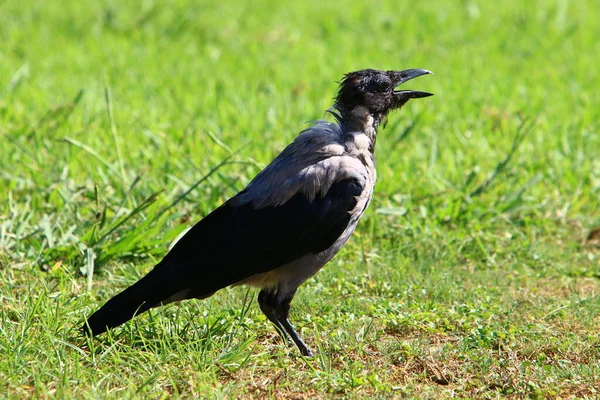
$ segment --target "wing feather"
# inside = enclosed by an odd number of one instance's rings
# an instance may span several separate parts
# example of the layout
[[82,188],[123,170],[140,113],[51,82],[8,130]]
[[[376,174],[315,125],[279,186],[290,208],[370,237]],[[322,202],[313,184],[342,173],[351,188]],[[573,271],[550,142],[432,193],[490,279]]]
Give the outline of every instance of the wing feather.
[[178,242],[157,267],[172,269],[168,275],[178,277],[182,290],[189,288],[189,297],[203,297],[222,288],[240,281],[250,276],[275,269],[310,253],[316,254],[329,248],[348,226],[351,217],[350,213],[357,204],[357,198],[364,189],[360,182],[353,177],[335,182],[325,195],[309,201],[302,193],[298,193],[284,204],[256,209],[249,203],[237,205],[234,197],[200,221]]

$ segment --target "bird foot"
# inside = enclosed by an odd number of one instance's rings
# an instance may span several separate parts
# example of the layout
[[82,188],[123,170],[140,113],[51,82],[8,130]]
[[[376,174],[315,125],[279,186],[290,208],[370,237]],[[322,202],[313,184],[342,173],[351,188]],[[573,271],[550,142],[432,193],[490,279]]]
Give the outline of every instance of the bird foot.
[[304,357],[313,357],[314,355],[314,353],[307,347],[301,347],[303,348],[299,348],[299,349],[301,353]]

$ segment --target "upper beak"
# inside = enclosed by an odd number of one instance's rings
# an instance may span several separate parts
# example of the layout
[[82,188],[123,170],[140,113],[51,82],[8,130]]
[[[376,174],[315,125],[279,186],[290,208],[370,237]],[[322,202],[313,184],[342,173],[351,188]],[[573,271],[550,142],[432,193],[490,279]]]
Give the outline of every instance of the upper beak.
[[[428,74],[434,74],[430,71],[425,69],[407,69],[409,70],[397,71],[389,71],[397,87],[405,82],[417,77]],[[420,91],[410,90],[395,90],[394,93],[395,97],[399,100],[407,100],[415,98],[419,98],[428,97],[433,95],[432,93]]]

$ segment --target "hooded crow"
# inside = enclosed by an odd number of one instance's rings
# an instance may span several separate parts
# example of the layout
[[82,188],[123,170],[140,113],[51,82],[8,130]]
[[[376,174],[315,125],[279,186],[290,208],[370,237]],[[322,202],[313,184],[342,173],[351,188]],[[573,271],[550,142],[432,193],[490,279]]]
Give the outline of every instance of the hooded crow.
[[111,299],[85,322],[83,329],[87,334],[98,335],[152,308],[180,300],[207,298],[222,288],[244,284],[260,288],[258,302],[261,310],[276,327],[282,336],[291,338],[305,357],[313,354],[288,320],[290,305],[298,287],[323,267],[347,242],[371,199],[376,179],[374,154],[377,130],[390,111],[401,108],[409,99],[428,97],[431,93],[412,90],[397,90],[398,86],[409,80],[432,72],[424,69],[412,69],[400,71],[383,71],[367,69],[346,74],[342,81],[334,106],[329,111],[338,122],[318,121],[305,130],[240,192],[201,220],[186,233],[150,272],[136,283]]

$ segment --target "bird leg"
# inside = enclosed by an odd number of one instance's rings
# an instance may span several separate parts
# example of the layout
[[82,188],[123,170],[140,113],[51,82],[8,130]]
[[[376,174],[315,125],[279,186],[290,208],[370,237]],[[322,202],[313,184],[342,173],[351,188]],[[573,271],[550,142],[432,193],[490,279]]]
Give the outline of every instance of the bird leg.
[[260,290],[258,298],[258,302],[261,310],[267,317],[275,326],[282,339],[286,342],[289,338],[286,333],[286,331],[275,315],[275,308],[273,304],[275,295],[271,292],[266,290]]
[[277,328],[281,336],[286,340],[289,336],[299,349],[302,355],[309,357],[313,356],[312,352],[303,341],[299,335],[291,324],[288,319],[291,301],[295,293],[295,291],[286,296],[284,299],[280,299],[277,295],[275,291],[264,289],[259,292],[258,300],[260,308],[267,317]]

